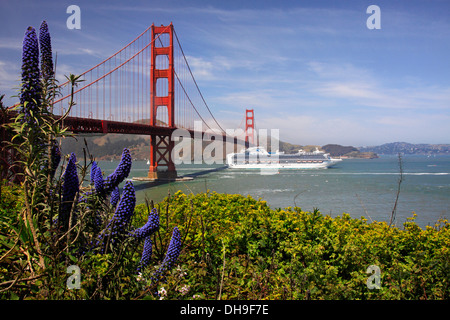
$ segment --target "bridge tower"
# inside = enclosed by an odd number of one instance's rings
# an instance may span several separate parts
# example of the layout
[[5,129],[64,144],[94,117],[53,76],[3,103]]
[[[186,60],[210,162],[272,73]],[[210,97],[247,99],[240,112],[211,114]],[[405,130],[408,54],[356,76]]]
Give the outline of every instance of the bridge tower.
[[[151,81],[150,96],[151,105],[150,116],[150,126],[161,126],[165,124],[155,122],[158,108],[167,108],[168,122],[166,125],[171,128],[175,128],[175,123],[174,100],[175,96],[174,89],[174,48],[173,44],[174,40],[173,27],[172,23],[168,26],[151,26],[152,31],[151,36],[151,64],[150,77]],[[174,145],[170,135],[150,135],[150,165],[148,174],[148,178],[155,179],[161,178],[172,179],[176,178],[177,174],[173,160],[171,156]],[[168,86],[167,90],[161,90],[161,92],[167,92],[167,96],[158,96],[157,87],[158,79],[166,79],[166,81],[160,81]],[[165,60],[164,55],[168,60],[168,67],[160,70],[161,64],[161,58],[158,59],[159,63],[157,65],[157,57],[160,56]],[[165,34],[169,36],[169,44],[163,43],[157,38]],[[157,169],[161,167],[167,169],[163,171]]]
[[246,145],[250,144],[254,145],[255,135],[254,110],[252,109],[246,109],[246,113],[245,130],[245,139]]

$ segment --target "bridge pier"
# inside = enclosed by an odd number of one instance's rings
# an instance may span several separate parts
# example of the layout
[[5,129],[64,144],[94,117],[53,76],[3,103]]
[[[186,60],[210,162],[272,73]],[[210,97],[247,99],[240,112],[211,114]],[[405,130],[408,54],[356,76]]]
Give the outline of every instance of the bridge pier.
[[177,179],[178,175],[174,164],[172,162],[167,165],[167,170],[158,170],[158,165],[150,165],[148,173],[148,179],[155,180],[173,180]]
[[178,177],[177,172],[176,170],[172,170],[158,171],[157,168],[155,168],[151,166],[148,173],[148,179],[153,180],[176,180]]
[[[151,135],[150,138],[150,165],[148,173],[148,179],[177,179],[177,172],[172,157],[172,151],[174,147],[174,141],[171,140],[171,136],[167,135]],[[162,169],[164,166],[167,170],[158,170],[158,168]]]
[[[167,108],[168,120],[167,126],[170,128],[175,128],[175,114],[174,110],[175,106],[174,97],[174,54],[173,41],[174,39],[172,22],[169,26],[162,26],[158,27],[152,24],[151,64],[150,75],[151,73],[150,99],[151,103],[150,108],[150,126],[157,126],[156,115],[159,107]],[[150,165],[148,175],[148,179],[177,179],[177,173],[171,154],[174,147],[174,143],[171,139],[170,135],[154,135],[150,137]],[[156,86],[158,79],[167,79],[167,91],[163,90],[168,93],[166,96],[158,96]],[[162,65],[157,65],[156,60],[156,56],[165,56],[168,60],[168,66],[164,69],[160,69]],[[168,34],[169,38],[169,44],[165,46],[161,45],[157,45],[157,38],[163,34]],[[168,170],[157,170],[162,167],[166,167]]]

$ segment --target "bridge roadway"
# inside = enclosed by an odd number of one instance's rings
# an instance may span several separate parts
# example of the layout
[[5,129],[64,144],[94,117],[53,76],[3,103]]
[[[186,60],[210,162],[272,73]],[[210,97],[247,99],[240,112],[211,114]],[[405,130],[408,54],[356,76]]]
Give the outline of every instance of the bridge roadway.
[[[82,133],[95,133],[104,134],[108,133],[125,134],[131,134],[155,136],[171,136],[174,130],[185,128],[158,126],[153,126],[146,124],[125,122],[104,120],[98,119],[73,117],[69,116],[62,121],[62,125],[75,134]],[[191,136],[193,138],[200,136],[204,139],[208,138],[210,140],[211,136],[222,136],[222,141],[226,141],[227,134],[218,132],[213,134],[209,132],[201,132],[190,129],[185,129]],[[3,115],[0,115],[0,120],[1,124],[6,123],[16,116],[17,112],[15,111],[9,111],[5,119]],[[247,141],[233,137],[234,144],[248,145]],[[60,116],[54,115],[56,120]]]
[[[122,134],[132,134],[154,136],[161,136],[170,137],[174,131],[179,128],[173,127],[153,126],[145,124],[103,120],[97,119],[73,117],[66,117],[62,122],[62,126],[67,128],[67,130],[76,134],[83,133],[90,133],[105,134],[109,133]],[[133,178],[133,180],[150,182],[151,181],[160,180],[163,184],[165,180],[172,181],[176,180],[183,181],[195,179],[194,177],[215,171],[224,169],[224,167],[214,169],[187,175],[182,177],[167,179],[161,178]],[[190,129],[185,129],[190,135],[192,139],[200,137],[203,139],[211,141],[213,133],[207,132],[201,132]],[[249,143],[236,137],[230,137],[223,133],[214,133],[214,139],[221,135],[223,142],[227,142],[227,139],[233,139],[233,143],[242,145],[249,146]],[[0,124],[10,122],[16,115],[18,111],[10,111],[6,114],[0,115]],[[59,116],[54,115],[55,118],[59,118]]]
[[[101,133],[132,134],[156,136],[171,136],[174,131],[178,129],[183,129],[187,131],[193,139],[199,136],[210,141],[212,136],[217,137],[218,135],[222,136],[222,141],[226,142],[227,137],[232,138],[221,132],[212,133],[208,132],[201,132],[190,129],[179,128],[175,127],[153,126],[145,124],[124,122],[112,121],[86,118],[70,117],[66,117],[63,121],[63,125],[68,128],[68,130],[74,133]],[[233,143],[244,145],[248,147],[249,143],[244,140],[240,139],[233,135]]]

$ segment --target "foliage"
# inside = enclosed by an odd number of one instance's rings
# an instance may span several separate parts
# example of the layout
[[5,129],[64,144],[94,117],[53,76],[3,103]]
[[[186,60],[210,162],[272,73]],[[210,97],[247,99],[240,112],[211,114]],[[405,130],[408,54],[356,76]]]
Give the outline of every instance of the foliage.
[[[118,186],[127,178],[132,164],[130,151],[124,148],[121,161],[115,171],[103,180],[103,174],[91,155],[84,154],[84,164],[78,161],[74,153],[70,154],[58,170],[61,159],[59,139],[68,136],[62,122],[74,105],[74,89],[81,80],[79,76],[71,75],[67,77],[72,90],[67,113],[61,117],[54,117],[52,113],[54,98],[60,93],[54,75],[51,53],[51,40],[45,20],[41,26],[39,42],[34,27],[29,27],[26,31],[23,44],[22,86],[20,96],[20,104],[14,108],[18,115],[7,126],[14,134],[9,145],[20,155],[15,165],[21,168],[22,186],[10,186],[2,181],[0,212],[0,298],[41,299],[64,299],[68,298],[115,299],[135,296],[138,289],[151,291],[151,285],[138,285],[136,277],[139,260],[137,250],[141,241],[156,231],[154,216],[149,217],[150,222],[137,229],[132,223],[136,201],[135,191],[131,180],[125,183],[121,198]],[[177,260],[181,245],[179,232],[177,228],[162,266],[158,273],[158,280],[151,284],[155,287]],[[83,270],[83,288],[75,288],[65,281],[74,280],[65,273],[72,264]],[[86,177],[90,165],[93,175],[89,182]],[[39,65],[39,45],[43,59]],[[145,260],[149,260],[149,253],[145,252]]]
[[[167,231],[177,224],[184,235],[183,248],[178,265],[167,279],[167,283],[161,286],[166,299],[191,299],[197,297],[205,299],[448,299],[450,295],[449,279],[450,243],[450,226],[447,220],[441,220],[434,226],[422,230],[414,221],[415,215],[404,224],[403,229],[391,227],[385,222],[368,223],[365,218],[355,219],[346,214],[333,218],[317,211],[305,212],[298,208],[271,210],[265,202],[242,196],[211,193],[188,195],[179,192],[156,206],[161,212],[161,231]],[[381,270],[381,289],[368,289],[367,280],[370,275],[365,272],[370,265],[377,265]],[[139,217],[145,218],[142,204],[136,207]],[[158,234],[154,234],[154,241],[158,246]]]
[[[188,195],[178,192],[155,205],[148,203],[137,205],[132,181],[125,182],[120,196],[119,185],[127,178],[131,167],[130,150],[123,150],[121,162],[115,171],[103,180],[103,174],[91,155],[85,154],[82,162],[74,154],[61,158],[58,139],[67,135],[59,120],[52,116],[52,102],[58,91],[52,70],[50,41],[47,24],[43,25],[41,46],[48,46],[43,51],[45,72],[40,72],[37,36],[33,28],[27,28],[24,40],[21,103],[17,109],[19,113],[10,127],[14,134],[11,146],[19,153],[18,165],[22,168],[22,184],[18,186],[1,181],[0,216],[0,299],[289,299],[449,299],[450,226],[448,220],[441,220],[433,227],[419,228],[412,217],[400,229],[381,222],[368,223],[365,218],[355,219],[346,214],[333,218],[317,211],[306,212],[297,207],[273,210],[265,202],[244,196],[209,193]],[[377,265],[381,271],[381,289],[368,289],[366,268]],[[81,271],[80,288],[70,289],[66,282],[72,278],[66,272],[70,265],[77,265]],[[71,74],[68,78],[73,90],[68,110],[74,106],[73,92],[80,78]]]

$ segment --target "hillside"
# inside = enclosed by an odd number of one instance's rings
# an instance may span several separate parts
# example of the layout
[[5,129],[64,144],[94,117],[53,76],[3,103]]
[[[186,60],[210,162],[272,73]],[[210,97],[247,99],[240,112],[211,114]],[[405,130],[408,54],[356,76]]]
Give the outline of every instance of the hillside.
[[[124,148],[129,148],[134,159],[139,160],[148,160],[150,152],[150,142],[148,136],[115,134],[95,135],[76,135],[76,139],[70,138],[64,139],[62,143],[62,151],[64,155],[73,152],[79,157],[83,157],[83,148],[85,148],[85,140],[90,154],[91,154],[98,160],[110,160],[119,159]],[[301,149],[308,152],[312,152],[317,148],[328,153],[333,157],[362,158],[376,158],[377,156],[374,152],[366,151],[363,152],[352,146],[343,146],[335,144],[328,144],[323,146],[311,145],[300,145],[279,141],[279,150],[288,154],[296,153]],[[228,150],[231,150],[232,146],[224,144],[222,151],[224,158]],[[191,154],[191,159],[199,155],[194,153],[194,147],[192,143]],[[238,152],[244,147],[240,145],[234,148]],[[202,151],[207,145],[211,142],[203,142]],[[269,138],[267,149],[274,152],[277,150],[270,150],[270,140]]]
[[149,158],[150,148],[149,138],[146,136],[114,134],[96,135],[92,135],[78,134],[75,139],[73,138],[66,138],[61,143],[62,154],[67,154],[73,152],[80,158],[83,154],[83,148],[85,148],[85,140],[90,154],[94,156],[97,160],[109,160],[120,159],[120,157],[124,148],[129,148],[134,159],[143,160]]
[[361,147],[360,146],[359,151],[364,152],[374,152],[380,154],[396,154],[400,153],[405,154],[428,154],[426,155],[435,154],[450,154],[450,144],[413,144],[405,142],[394,142],[392,143],[387,143],[379,146]]

